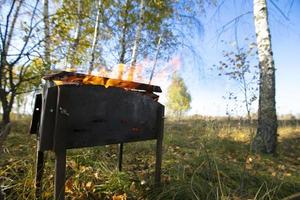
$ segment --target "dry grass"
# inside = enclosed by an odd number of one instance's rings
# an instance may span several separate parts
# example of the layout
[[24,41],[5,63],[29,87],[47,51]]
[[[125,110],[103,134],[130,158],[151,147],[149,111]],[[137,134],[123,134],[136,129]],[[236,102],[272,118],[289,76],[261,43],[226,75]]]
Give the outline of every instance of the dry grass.
[[[117,159],[115,145],[74,150],[68,151],[66,192],[68,199],[117,199],[126,195],[127,199],[254,199],[280,199],[300,191],[300,127],[295,126],[279,127],[279,138],[278,153],[277,157],[250,154],[247,158],[244,189],[240,191],[240,182],[245,159],[249,148],[249,126],[240,126],[236,123],[230,124],[216,120],[192,119],[177,121],[167,121],[165,128],[163,172],[162,177],[163,183],[161,188],[153,188],[153,177],[155,160],[154,155],[155,141],[126,144],[124,155],[124,172],[117,172],[116,167]],[[4,144],[5,148],[1,156],[0,167],[0,178],[1,188],[5,192],[7,199],[34,199],[34,193],[33,185],[35,154],[35,137],[27,134],[28,121],[21,120],[14,124],[12,132]],[[53,187],[54,158],[52,153],[47,153],[43,189],[43,199],[52,199]]]

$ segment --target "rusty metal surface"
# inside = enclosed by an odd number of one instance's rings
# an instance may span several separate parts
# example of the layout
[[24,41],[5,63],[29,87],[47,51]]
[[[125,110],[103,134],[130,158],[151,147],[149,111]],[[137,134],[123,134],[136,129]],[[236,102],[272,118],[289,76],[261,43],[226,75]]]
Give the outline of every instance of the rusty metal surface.
[[40,126],[39,133],[39,146],[38,144],[39,151],[50,150],[54,149],[53,148],[53,137],[56,119],[56,109],[57,99],[58,87],[51,87],[44,90],[43,97],[42,109]]
[[73,81],[79,83],[77,84],[81,84],[83,79],[87,77],[94,78],[99,78],[103,79],[103,85],[104,85],[109,81],[113,82],[116,84],[113,86],[118,87],[132,89],[140,90],[150,92],[162,92],[161,88],[158,86],[147,84],[140,83],[131,81],[121,80],[104,77],[97,76],[84,74],[73,72],[62,71],[60,72],[54,73],[47,75],[43,77],[46,80],[68,80],[68,77],[76,77]]
[[76,148],[110,144],[124,143],[151,139],[157,139],[159,126],[159,122],[163,117],[163,106],[150,97],[137,92],[129,91],[119,88],[106,88],[102,86],[82,85],[63,85],[49,88],[45,94],[45,99],[42,116],[42,122],[40,130],[40,150],[50,150],[59,151],[66,148]]

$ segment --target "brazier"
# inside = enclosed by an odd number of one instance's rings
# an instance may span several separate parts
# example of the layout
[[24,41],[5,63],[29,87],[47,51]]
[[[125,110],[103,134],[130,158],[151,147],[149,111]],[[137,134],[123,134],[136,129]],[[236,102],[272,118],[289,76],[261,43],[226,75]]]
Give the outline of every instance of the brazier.
[[[53,85],[49,87],[45,87],[43,93],[36,96],[35,106],[33,114],[32,123],[30,133],[37,133],[37,154],[35,186],[36,186],[36,195],[38,199],[41,192],[41,186],[44,162],[44,151],[53,151],[55,154],[55,180],[54,195],[56,200],[64,200],[65,184],[66,154],[67,149],[97,146],[112,144],[119,144],[118,165],[120,171],[122,167],[122,161],[123,143],[133,142],[153,139],[157,140],[156,147],[155,183],[159,185],[161,172],[162,152],[164,106],[153,99],[153,95],[147,95],[155,90],[161,91],[159,87],[151,87],[141,84],[138,90],[130,90],[119,87],[106,87],[99,85],[72,84],[68,85]],[[143,90],[140,88],[148,88]]]

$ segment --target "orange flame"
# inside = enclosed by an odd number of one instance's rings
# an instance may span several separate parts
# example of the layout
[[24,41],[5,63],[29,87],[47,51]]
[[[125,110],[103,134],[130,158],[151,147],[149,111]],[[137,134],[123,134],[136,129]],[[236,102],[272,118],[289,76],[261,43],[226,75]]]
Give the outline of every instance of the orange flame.
[[[75,68],[69,68],[65,70],[71,73],[66,76],[58,77],[52,76],[51,80],[53,80],[56,85],[71,84],[79,84],[102,85],[108,87],[112,86],[126,88],[134,89],[138,87],[138,83],[133,84],[133,81],[137,81],[141,84],[150,84],[149,80],[150,76],[149,71],[151,71],[153,66],[155,62],[150,60],[146,57],[144,60],[134,66],[128,66],[122,63],[118,64],[112,71],[106,69],[105,67],[101,66],[97,73],[95,70],[92,74],[85,75],[81,74],[76,74]],[[181,65],[181,60],[179,56],[175,56],[167,62],[160,66],[156,69],[151,83],[157,83],[161,84],[167,81],[168,77],[176,71],[178,71]]]
[[121,80],[123,76],[124,72],[124,69],[125,65],[121,63],[118,65],[118,79],[120,79]]

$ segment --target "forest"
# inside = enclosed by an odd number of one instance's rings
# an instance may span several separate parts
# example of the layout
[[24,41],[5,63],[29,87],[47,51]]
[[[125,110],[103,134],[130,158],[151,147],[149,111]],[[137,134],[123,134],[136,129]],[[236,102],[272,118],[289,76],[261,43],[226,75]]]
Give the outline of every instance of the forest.
[[292,0],[283,1],[273,0],[47,0],[0,0],[0,111],[1,115],[0,130],[0,200],[65,199],[110,199],[114,200],[149,199],[171,200],[234,199],[271,200],[275,199],[294,200],[300,199],[300,107],[298,54],[300,41],[299,14],[300,2]]

